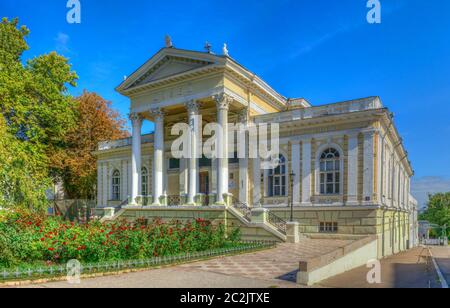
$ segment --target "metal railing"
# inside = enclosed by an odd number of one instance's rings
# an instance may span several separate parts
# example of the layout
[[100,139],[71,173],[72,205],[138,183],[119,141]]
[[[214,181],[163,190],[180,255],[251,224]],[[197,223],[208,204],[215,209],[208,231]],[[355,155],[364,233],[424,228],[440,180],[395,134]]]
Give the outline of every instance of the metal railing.
[[182,199],[180,195],[174,195],[172,196],[168,196],[167,199],[167,205],[170,206],[180,206],[182,203]]
[[236,198],[232,198],[232,207],[234,208],[243,215],[245,219],[249,222],[251,222],[252,213],[251,208],[249,208],[247,204],[242,202]]
[[278,231],[286,235],[287,233],[287,222],[276,215],[269,211],[268,214],[268,223],[275,227]]

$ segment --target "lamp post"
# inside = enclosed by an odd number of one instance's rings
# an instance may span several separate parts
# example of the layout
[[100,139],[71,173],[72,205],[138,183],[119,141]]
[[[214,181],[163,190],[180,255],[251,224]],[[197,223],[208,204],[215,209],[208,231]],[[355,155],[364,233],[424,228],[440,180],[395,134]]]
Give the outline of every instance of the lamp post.
[[294,190],[294,181],[295,173],[292,171],[290,174],[290,186],[291,192],[290,205],[291,209],[290,218],[290,222],[294,222],[294,204],[293,199],[294,193],[293,188]]

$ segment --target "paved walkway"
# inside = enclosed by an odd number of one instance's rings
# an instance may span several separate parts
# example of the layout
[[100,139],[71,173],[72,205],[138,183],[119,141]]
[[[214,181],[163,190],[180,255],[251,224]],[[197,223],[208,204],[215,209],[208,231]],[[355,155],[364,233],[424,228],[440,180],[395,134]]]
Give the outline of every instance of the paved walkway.
[[427,263],[426,258],[420,257],[428,255],[427,251],[422,248],[417,248],[385,259],[381,260],[381,275],[382,283],[374,285],[367,282],[367,275],[370,269],[364,266],[334,277],[320,283],[318,286],[322,287],[343,288],[433,288],[442,288],[438,281],[436,272],[432,263]]
[[297,288],[296,277],[299,266],[299,260],[320,255],[331,252],[352,242],[345,240],[318,240],[304,239],[298,244],[281,244],[273,249],[246,254],[220,258],[172,267],[114,276],[96,278],[83,280],[81,285],[70,285],[65,282],[59,282],[43,284],[34,287],[65,287],[80,288],[103,287],[128,287],[132,288],[147,287],[192,288],[272,288],[276,287],[291,288]]

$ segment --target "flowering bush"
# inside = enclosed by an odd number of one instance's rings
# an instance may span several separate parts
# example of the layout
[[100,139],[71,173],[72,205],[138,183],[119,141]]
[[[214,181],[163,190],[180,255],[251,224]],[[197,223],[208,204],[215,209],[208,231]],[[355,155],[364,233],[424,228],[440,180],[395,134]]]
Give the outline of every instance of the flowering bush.
[[8,212],[6,219],[0,223],[0,267],[9,267],[23,263],[33,263],[44,261],[52,264],[64,263],[72,259],[77,259],[83,262],[95,262],[125,260],[137,260],[184,253],[203,251],[232,245],[239,241],[239,231],[235,230],[227,238],[223,224],[214,226],[208,221],[199,219],[191,222],[184,223],[177,221],[165,223],[158,219],[148,224],[143,219],[131,224],[124,221],[107,223],[93,222],[82,225],[63,221],[57,218],[51,218],[23,211]]

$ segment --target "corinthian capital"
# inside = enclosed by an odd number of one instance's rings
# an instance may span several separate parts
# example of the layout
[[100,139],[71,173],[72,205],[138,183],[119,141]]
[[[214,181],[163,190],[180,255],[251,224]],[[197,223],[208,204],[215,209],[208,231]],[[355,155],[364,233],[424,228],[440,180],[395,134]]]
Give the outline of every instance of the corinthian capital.
[[140,125],[142,123],[143,119],[143,117],[138,113],[132,113],[129,115],[129,119],[132,121],[133,125]]
[[191,100],[186,103],[186,107],[188,111],[188,112],[193,113],[198,113],[199,107],[199,103],[195,100]]
[[155,109],[150,110],[150,114],[156,119],[154,120],[163,120],[165,115],[164,111],[160,108],[153,108]]
[[224,93],[219,93],[221,94],[216,95],[213,97],[218,109],[221,110],[228,110],[230,105],[233,100],[234,99],[230,96]]

